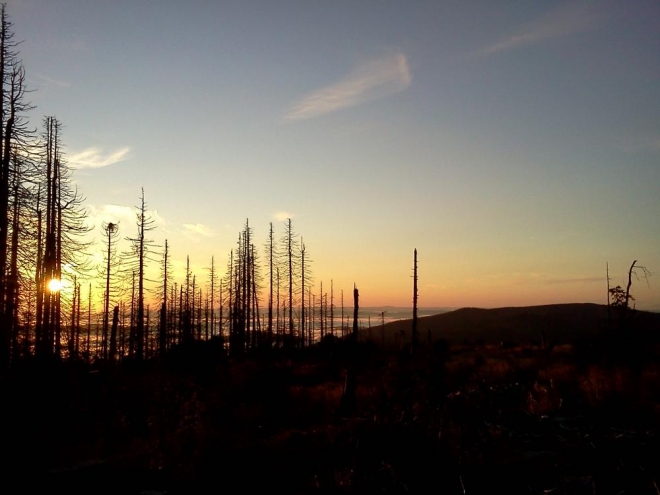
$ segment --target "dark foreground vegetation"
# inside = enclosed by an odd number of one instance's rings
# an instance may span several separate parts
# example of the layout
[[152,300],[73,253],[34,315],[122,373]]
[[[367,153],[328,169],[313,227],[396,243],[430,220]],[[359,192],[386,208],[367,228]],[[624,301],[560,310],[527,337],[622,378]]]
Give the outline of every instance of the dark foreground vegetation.
[[[29,494],[42,486],[71,493],[206,493],[211,489],[231,492],[280,489],[285,493],[491,493],[499,488],[506,493],[657,494],[660,481],[660,347],[654,341],[616,333],[564,342],[533,344],[453,344],[443,339],[413,350],[408,346],[385,350],[368,341],[354,344],[328,338],[321,344],[301,350],[266,352],[228,359],[218,339],[176,347],[162,361],[118,363],[104,368],[71,362],[43,364],[26,362],[2,378],[3,417],[2,444],[10,459],[3,463],[3,479]],[[344,394],[347,373],[355,373],[355,401]]]

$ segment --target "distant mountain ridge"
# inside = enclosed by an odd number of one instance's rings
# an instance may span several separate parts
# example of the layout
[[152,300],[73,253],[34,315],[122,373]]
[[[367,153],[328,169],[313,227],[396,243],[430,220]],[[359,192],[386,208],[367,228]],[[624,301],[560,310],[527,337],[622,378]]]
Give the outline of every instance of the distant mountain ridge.
[[[595,336],[608,330],[608,308],[604,305],[589,303],[568,303],[536,306],[484,309],[467,307],[435,315],[418,318],[418,330],[420,341],[424,342],[444,339],[452,343],[472,342],[497,343],[504,341],[522,343],[541,342],[542,334],[550,342],[557,343],[572,342],[577,338]],[[384,336],[386,345],[410,340],[412,328],[412,319],[395,321],[379,327],[371,329],[371,338],[378,343]],[[634,311],[632,315],[636,330],[644,333],[653,332],[660,336],[660,314],[642,311]],[[364,330],[362,334],[363,338],[369,338],[368,330]]]

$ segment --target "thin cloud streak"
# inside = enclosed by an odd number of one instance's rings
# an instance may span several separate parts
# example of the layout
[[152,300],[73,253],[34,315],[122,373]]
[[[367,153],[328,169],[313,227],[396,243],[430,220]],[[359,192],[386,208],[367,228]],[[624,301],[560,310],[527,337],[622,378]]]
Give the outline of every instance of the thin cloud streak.
[[97,147],[91,147],[68,157],[69,164],[78,169],[93,168],[100,168],[112,165],[118,163],[127,159],[130,151],[130,147],[124,147],[110,153],[103,154]]
[[206,237],[213,237],[214,233],[212,229],[205,225],[200,223],[195,224],[183,224],[184,229],[186,234],[198,235]]
[[385,97],[403,91],[410,85],[412,78],[405,55],[401,53],[396,53],[369,62],[357,68],[343,80],[314,92],[304,97],[294,104],[284,117],[286,121],[304,120],[318,117],[334,112],[338,110],[355,106],[365,102]]
[[57,86],[63,88],[68,88],[72,86],[71,82],[54,79],[45,75],[38,73],[31,73],[36,79],[37,81]]
[[557,8],[551,11],[536,22],[523,27],[518,33],[513,34],[494,44],[484,47],[477,54],[484,56],[488,56],[522,46],[536,43],[544,40],[568,36],[584,30],[592,26],[600,15],[600,11],[587,4]]
[[[87,225],[91,228],[97,228],[104,222],[108,223],[110,222],[118,224],[120,229],[133,229],[136,224],[137,218],[137,210],[135,206],[129,206],[113,204],[108,204],[98,207],[90,204],[87,208]],[[159,227],[167,225],[165,219],[159,215],[157,210],[147,210],[146,215],[149,218]]]

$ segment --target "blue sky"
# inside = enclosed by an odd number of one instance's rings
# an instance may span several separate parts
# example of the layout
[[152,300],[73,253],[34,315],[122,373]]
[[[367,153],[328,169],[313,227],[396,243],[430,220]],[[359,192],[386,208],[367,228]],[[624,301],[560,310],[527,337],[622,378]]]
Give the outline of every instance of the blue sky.
[[[270,221],[280,236],[287,216],[306,243],[316,282],[350,292],[355,281],[365,305],[411,304],[413,248],[419,251],[420,303],[425,306],[496,306],[575,302],[606,302],[605,264],[609,262],[613,285],[622,284],[634,258],[653,273],[660,270],[660,3],[644,1],[551,2],[425,1],[220,1],[216,2],[17,0],[6,2],[32,93],[32,125],[39,126],[44,115],[55,115],[64,125],[62,139],[93,224],[119,220],[122,235],[135,235],[134,212],[142,189],[158,226],[152,238],[167,241],[179,268],[189,255],[195,273],[204,278],[212,255],[223,268],[247,217],[253,227],[257,246],[265,243]],[[638,307],[660,309],[660,276],[632,283]]]

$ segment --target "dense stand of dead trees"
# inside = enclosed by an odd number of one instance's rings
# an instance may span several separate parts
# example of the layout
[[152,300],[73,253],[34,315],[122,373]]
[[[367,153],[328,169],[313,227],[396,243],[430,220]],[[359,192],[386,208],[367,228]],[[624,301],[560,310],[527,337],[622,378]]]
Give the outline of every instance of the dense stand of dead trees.
[[[252,228],[247,220],[229,257],[225,275],[221,277],[212,258],[206,290],[187,264],[183,282],[173,281],[169,245],[156,246],[148,235],[156,226],[146,207],[144,188],[136,209],[136,236],[124,238],[131,245],[128,252],[118,253],[119,222],[101,224],[105,259],[96,267],[90,266],[83,199],[73,185],[62,145],[62,124],[53,116],[44,117],[42,133],[30,129],[26,115],[33,107],[26,100],[25,74],[4,4],[0,4],[0,370],[25,357],[111,362],[126,358],[141,360],[165,355],[174,345],[219,338],[228,353],[239,356],[255,349],[304,347],[327,337],[336,337],[334,280],[330,280],[330,293],[324,293],[322,281],[318,295],[313,293],[312,261],[302,238],[294,230],[291,219],[286,219],[281,237],[277,242],[272,222],[268,231],[264,263],[260,261]],[[355,286],[353,328],[350,334],[344,320],[343,290],[341,297],[340,335],[358,339],[358,294]],[[149,281],[145,273],[157,254],[161,254],[161,281]],[[413,339],[417,339],[417,256],[415,250]],[[157,301],[154,318],[147,302],[149,282],[155,286],[151,299]],[[83,281],[93,279],[96,268],[96,288],[89,282],[86,302],[83,298]],[[52,284],[68,279],[70,290],[60,291]],[[100,311],[93,305],[94,292],[103,303]],[[626,306],[629,301],[632,266],[625,295]]]
[[[286,220],[280,241],[276,242],[272,222],[268,232],[265,263],[260,262],[252,229],[247,220],[229,257],[225,277],[220,277],[213,257],[206,292],[187,262],[184,282],[172,281],[169,245],[155,246],[148,235],[156,227],[147,210],[143,189],[136,210],[136,236],[127,238],[131,251],[117,255],[118,222],[108,222],[101,226],[105,247],[104,260],[97,268],[102,310],[94,308],[92,282],[88,287],[86,305],[83,299],[82,281],[92,278],[82,197],[73,185],[62,145],[62,124],[53,116],[44,117],[41,134],[30,128],[26,114],[33,108],[27,100],[26,77],[5,5],[0,3],[0,370],[25,357],[114,361],[127,357],[138,360],[165,355],[173,345],[220,338],[228,352],[238,356],[254,349],[278,347],[304,347],[319,339],[336,336],[334,282],[330,279],[330,294],[324,292],[322,281],[318,295],[312,292],[311,260],[302,238],[294,231],[291,219]],[[635,260],[628,271],[627,287],[610,287],[608,270],[608,305],[626,315],[635,299],[630,292],[633,276],[648,278],[649,271]],[[415,249],[412,344],[417,346],[417,253]],[[159,252],[162,256],[160,281],[146,280],[147,266]],[[158,303],[155,319],[147,302],[147,282],[159,287],[151,295]],[[357,290],[354,286],[354,316],[352,338],[357,339]],[[53,284],[67,277],[71,290],[61,292]],[[343,290],[340,329],[342,338],[350,333],[344,323]],[[384,311],[380,319],[384,330]]]
[[[298,239],[290,219],[286,221],[281,239],[276,243],[272,222],[268,235],[266,271],[268,278],[267,292],[264,286],[263,267],[259,260],[252,229],[247,222],[230,257],[225,276],[220,278],[213,258],[205,294],[188,260],[184,282],[172,282],[169,246],[153,246],[147,235],[155,226],[148,213],[143,189],[136,210],[137,235],[125,238],[131,245],[130,252],[118,253],[120,226],[112,220],[101,226],[104,248],[103,261],[93,268],[85,262],[87,244],[83,240],[87,231],[81,197],[73,187],[63,151],[61,124],[55,117],[44,117],[42,134],[29,130],[24,115],[31,107],[25,100],[25,77],[3,4],[0,13],[0,90],[0,305],[1,326],[0,359],[3,368],[23,356],[111,361],[129,357],[139,360],[163,355],[175,344],[223,337],[231,354],[241,354],[258,347],[293,347],[310,345],[315,339],[317,317],[327,319],[327,308],[316,308],[317,297],[312,293],[311,260],[302,238]],[[155,296],[160,302],[154,319],[146,303],[147,291],[146,266],[158,250],[162,253],[162,280]],[[94,278],[96,268],[97,291],[90,282],[84,302],[81,280]],[[70,290],[65,292],[52,285],[64,278],[71,279]],[[92,302],[96,293],[103,306],[98,310]],[[329,329],[333,333],[333,308],[331,303]],[[318,297],[319,305],[327,304],[327,295]],[[321,329],[328,329],[328,321],[320,321]],[[263,314],[264,298],[267,302],[267,316]]]

